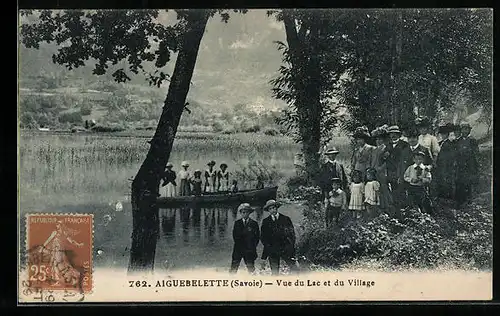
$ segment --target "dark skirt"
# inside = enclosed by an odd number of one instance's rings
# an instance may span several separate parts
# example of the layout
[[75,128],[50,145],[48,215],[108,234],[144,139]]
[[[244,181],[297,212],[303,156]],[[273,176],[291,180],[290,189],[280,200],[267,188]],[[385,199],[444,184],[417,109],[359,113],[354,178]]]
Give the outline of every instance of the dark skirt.
[[191,189],[190,182],[186,179],[181,179],[180,184],[180,196],[187,196],[191,195]]

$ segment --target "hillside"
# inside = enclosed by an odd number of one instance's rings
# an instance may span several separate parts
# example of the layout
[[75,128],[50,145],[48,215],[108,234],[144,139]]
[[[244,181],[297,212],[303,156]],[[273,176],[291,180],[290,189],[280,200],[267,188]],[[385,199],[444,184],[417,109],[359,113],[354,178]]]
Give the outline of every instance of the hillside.
[[[245,15],[233,14],[227,24],[221,22],[219,18],[213,18],[208,24],[201,46],[188,98],[192,112],[190,117],[185,115],[181,124],[202,125],[214,118],[204,117],[203,113],[213,113],[215,117],[223,121],[219,125],[225,126],[233,124],[233,119],[228,113],[245,116],[249,119],[257,112],[278,111],[285,104],[272,98],[269,80],[274,77],[281,62],[281,56],[273,41],[284,41],[284,34],[281,24],[266,16],[265,10],[251,10]],[[52,56],[57,50],[57,46],[52,44],[42,44],[38,50],[19,47],[19,77],[22,121],[24,126],[39,125],[64,125],[78,123],[78,117],[59,119],[60,114],[77,112],[84,108],[83,119],[104,120],[115,123],[147,125],[153,124],[158,117],[168,86],[166,81],[160,88],[149,86],[144,75],[134,75],[128,84],[115,84],[110,72],[102,76],[92,75],[92,60],[87,66],[69,70],[52,62]],[[175,19],[175,14],[170,12],[159,16],[163,23],[172,23]],[[175,54],[162,72],[171,73],[175,64]],[[110,70],[128,66],[124,63],[110,68]],[[240,113],[232,113],[235,107],[239,108]],[[135,112],[125,116],[124,111]],[[91,114],[87,114],[87,108],[91,108]],[[154,69],[149,65],[145,65],[147,69]]]

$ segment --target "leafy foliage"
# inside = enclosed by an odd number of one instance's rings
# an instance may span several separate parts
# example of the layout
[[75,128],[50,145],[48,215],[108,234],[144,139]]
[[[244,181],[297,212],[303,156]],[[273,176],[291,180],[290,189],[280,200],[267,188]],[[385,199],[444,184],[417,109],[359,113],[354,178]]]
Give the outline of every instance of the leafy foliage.
[[[320,204],[316,203],[314,207],[308,207],[303,210],[306,217],[305,231],[299,243],[298,248],[299,255],[306,258],[313,264],[334,268],[360,260],[367,261],[373,260],[384,262],[387,269],[398,268],[434,268],[443,266],[450,267],[488,269],[492,267],[492,207],[480,199],[476,199],[463,209],[459,210],[448,209],[442,205],[439,206],[440,214],[434,217],[413,209],[407,209],[402,214],[402,221],[383,214],[371,220],[362,220],[352,221],[347,214],[343,214],[341,221],[341,227],[327,229],[323,227],[324,215]],[[449,217],[449,212],[455,212],[456,216]]]

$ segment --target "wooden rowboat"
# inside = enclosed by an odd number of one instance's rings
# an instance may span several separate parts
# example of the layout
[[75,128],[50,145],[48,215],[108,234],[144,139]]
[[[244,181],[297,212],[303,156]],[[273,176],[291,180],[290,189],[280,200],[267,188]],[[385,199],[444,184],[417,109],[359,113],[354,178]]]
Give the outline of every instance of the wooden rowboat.
[[223,192],[225,193],[210,193],[199,196],[187,196],[165,197],[158,197],[157,202],[159,207],[189,206],[194,205],[227,204],[249,203],[252,204],[262,204],[271,199],[276,199],[276,197],[278,186],[260,189],[242,190],[236,193]]

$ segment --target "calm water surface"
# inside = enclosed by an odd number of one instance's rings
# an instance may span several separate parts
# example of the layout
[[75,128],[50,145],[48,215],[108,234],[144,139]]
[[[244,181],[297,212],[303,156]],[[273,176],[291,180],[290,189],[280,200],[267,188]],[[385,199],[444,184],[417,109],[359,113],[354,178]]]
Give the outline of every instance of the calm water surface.
[[[204,268],[213,268],[219,270],[229,269],[233,244],[232,231],[234,222],[241,217],[237,212],[236,207],[220,208],[160,209],[159,232],[155,262],[155,270],[170,270]],[[95,226],[94,239],[94,257],[96,267],[127,268],[129,257],[130,238],[132,230],[132,215],[129,203],[123,203],[124,209],[120,212],[115,211],[110,205],[87,213],[94,213]],[[281,206],[280,212],[290,216],[295,226],[297,237],[302,219],[301,207],[290,204]],[[269,213],[258,208],[250,216],[260,224]],[[259,243],[257,250],[260,257],[262,251],[262,244]]]

